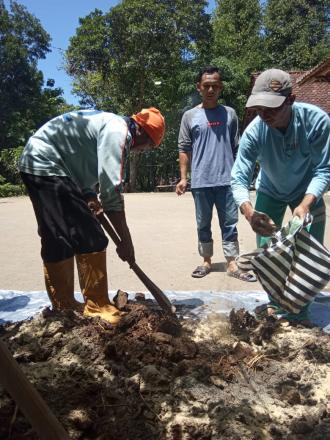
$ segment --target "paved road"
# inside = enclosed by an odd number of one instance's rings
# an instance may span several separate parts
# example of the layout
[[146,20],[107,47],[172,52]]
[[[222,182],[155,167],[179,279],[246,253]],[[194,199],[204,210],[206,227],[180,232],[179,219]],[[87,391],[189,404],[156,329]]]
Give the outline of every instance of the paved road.
[[[260,284],[243,282],[226,276],[224,260],[216,214],[213,221],[214,243],[213,271],[203,279],[193,279],[190,272],[202,261],[198,254],[193,202],[190,192],[179,198],[173,193],[140,193],[136,194],[125,194],[127,217],[135,246],[137,263],[162,290],[189,291],[217,291],[261,290]],[[1,233],[0,272],[0,290],[44,290],[39,244],[34,216],[30,202],[26,197],[0,199],[0,229]],[[113,290],[144,291],[145,288],[126,264],[119,260],[111,243],[108,248],[108,257],[109,289]],[[238,226],[241,252],[251,251],[255,246],[255,236],[245,220],[241,215]],[[328,192],[326,199],[328,218],[325,244],[330,249],[330,196]],[[75,290],[80,290],[76,276]],[[287,214],[287,220],[291,215]]]

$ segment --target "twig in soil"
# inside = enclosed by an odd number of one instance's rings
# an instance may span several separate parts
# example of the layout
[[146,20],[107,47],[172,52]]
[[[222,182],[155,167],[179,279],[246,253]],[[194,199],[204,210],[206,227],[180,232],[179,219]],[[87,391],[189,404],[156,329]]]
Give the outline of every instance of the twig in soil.
[[[314,369],[312,373],[309,378],[310,381],[312,379],[314,375],[316,370],[317,370],[317,366],[318,366],[316,362],[314,364]],[[314,359],[315,361],[315,358]]]
[[[284,356],[281,352],[280,355],[283,360],[284,359],[294,356],[295,356],[300,353],[301,350],[307,346],[312,342],[314,342],[310,339],[307,341],[301,346],[295,350],[294,350],[291,352],[286,356]],[[293,361],[293,358],[292,359]]]
[[8,434],[8,440],[12,439],[11,438],[13,426],[15,422],[17,417],[18,407],[16,404],[15,407],[10,423]]
[[150,411],[155,415],[160,422],[162,422],[162,420],[160,416],[153,410],[147,402],[142,395],[140,391],[139,392],[139,396],[145,405],[148,409]]
[[258,363],[263,360],[271,360],[266,355],[262,354],[256,354],[253,358],[249,360],[250,361],[245,364],[250,368],[255,368]]
[[315,357],[312,351],[310,350],[308,350],[308,352],[311,356],[312,357],[312,361],[315,361],[311,363],[314,363],[314,369],[312,373],[310,374],[312,375],[308,375],[308,380],[310,381],[314,375],[317,368],[316,358]]
[[98,323],[98,326],[102,328],[102,330],[106,332],[106,330],[98,321],[97,325]]
[[103,393],[101,390],[101,396],[102,406],[99,407],[103,407],[104,409],[105,405]]
[[96,408],[100,408],[115,407],[119,407],[130,406],[127,404],[111,404],[109,405],[101,405],[94,407]]
[[249,378],[245,371],[244,366],[242,363],[238,362],[238,367],[241,373],[249,387],[253,392],[259,399],[262,404],[263,407],[266,414],[270,415],[270,411],[268,405],[264,399],[260,396],[260,394],[255,386],[252,382],[251,378]]
[[243,377],[252,391],[257,395],[258,395],[258,392],[254,385],[252,384],[250,379],[246,373],[244,367],[244,366],[241,362],[237,362],[239,363],[237,364],[240,372]]

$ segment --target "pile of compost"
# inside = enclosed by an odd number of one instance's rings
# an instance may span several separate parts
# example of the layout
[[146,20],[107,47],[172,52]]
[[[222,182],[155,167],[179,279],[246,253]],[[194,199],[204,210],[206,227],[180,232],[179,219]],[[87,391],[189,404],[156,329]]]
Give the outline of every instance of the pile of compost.
[[[146,301],[127,301],[123,295],[119,307],[126,312],[117,328],[98,318],[86,318],[74,312],[56,312],[46,309],[30,320],[2,325],[0,335],[28,378],[34,385],[67,431],[71,439],[112,440],[250,439],[330,439],[330,336],[315,328],[293,327],[270,318],[260,322],[243,309],[231,312],[229,318],[219,314],[197,319],[179,310],[181,326]],[[0,439],[31,440],[38,437],[8,394],[0,387]]]

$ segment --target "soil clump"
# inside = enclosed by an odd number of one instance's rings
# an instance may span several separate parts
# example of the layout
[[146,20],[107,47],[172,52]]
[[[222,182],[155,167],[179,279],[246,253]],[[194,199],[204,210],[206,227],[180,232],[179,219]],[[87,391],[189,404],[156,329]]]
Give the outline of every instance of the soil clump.
[[[68,432],[71,439],[94,440],[134,440],[273,439],[330,439],[330,337],[320,330],[295,327],[270,319],[259,322],[245,310],[232,311],[229,318],[216,314],[200,319],[193,318],[183,310],[179,310],[181,327],[147,300],[129,301],[122,291],[115,300],[125,314],[117,328],[98,318],[86,318],[74,312],[56,312],[46,309],[32,319],[0,326],[0,335],[28,378],[35,386]],[[0,439],[33,440],[37,437],[8,394],[0,387]]]

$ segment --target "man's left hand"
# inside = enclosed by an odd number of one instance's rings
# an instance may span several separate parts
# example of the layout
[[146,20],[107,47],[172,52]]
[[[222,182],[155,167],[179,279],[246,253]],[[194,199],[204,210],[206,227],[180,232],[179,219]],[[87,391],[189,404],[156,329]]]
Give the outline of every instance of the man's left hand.
[[310,209],[312,206],[316,201],[316,196],[308,193],[304,197],[300,204],[294,209],[293,213],[293,217],[297,216],[298,217],[303,220],[305,220],[307,215],[310,213]]
[[310,213],[309,207],[303,204],[299,204],[294,210],[293,213],[293,217],[297,216],[298,217],[302,220],[305,220],[306,216]]
[[131,239],[127,239],[129,240],[123,241],[121,242],[116,249],[116,251],[118,255],[123,261],[127,261],[128,262],[130,266],[135,262],[135,256],[134,247],[132,242]]

